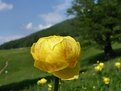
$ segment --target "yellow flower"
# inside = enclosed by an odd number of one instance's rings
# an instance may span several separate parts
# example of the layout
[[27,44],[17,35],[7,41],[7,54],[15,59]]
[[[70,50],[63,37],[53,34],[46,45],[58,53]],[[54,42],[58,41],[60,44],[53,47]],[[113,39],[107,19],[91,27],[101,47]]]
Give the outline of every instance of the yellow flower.
[[95,68],[96,71],[102,71],[102,66],[101,68],[98,64]]
[[48,91],[51,91],[52,89],[53,88],[48,88]]
[[116,62],[115,65],[115,67],[119,69],[121,67],[121,63],[120,62]]
[[107,77],[103,77],[103,81],[105,85],[106,83],[108,85],[110,83],[110,79]]
[[98,71],[102,71],[102,70],[104,67],[104,63],[100,62],[102,63],[99,63],[96,67],[95,65],[95,70]]
[[52,88],[52,85],[50,84],[48,84],[48,88]]
[[81,50],[79,42],[76,42],[72,37],[68,36],[65,37],[61,36],[48,36],[50,37],[45,37],[41,38],[35,43],[32,45],[31,50],[32,55],[35,61],[34,64],[34,66],[41,70],[48,72],[64,80],[72,79],[73,77],[73,80],[75,75],[79,75],[79,73],[80,65],[78,60],[80,55],[80,48]]
[[52,89],[52,85],[50,84],[48,84],[48,91],[51,91]]
[[44,78],[43,78],[37,81],[37,83],[38,85],[47,83],[47,80]]
[[102,62],[98,64],[101,68],[104,68],[104,62],[103,64]]

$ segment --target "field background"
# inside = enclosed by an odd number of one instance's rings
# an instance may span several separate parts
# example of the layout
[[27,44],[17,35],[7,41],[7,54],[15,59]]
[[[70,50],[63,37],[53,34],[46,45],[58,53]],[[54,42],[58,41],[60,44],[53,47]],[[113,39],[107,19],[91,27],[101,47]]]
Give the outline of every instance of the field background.
[[[0,46],[0,69],[1,69],[5,66],[6,62],[8,63],[7,67],[5,69],[0,75],[0,91],[47,91],[48,86],[46,85],[49,84],[49,83],[53,85],[53,81],[54,79],[52,75],[45,72],[43,72],[37,69],[33,66],[34,61],[30,53],[30,47],[34,41],[35,43],[39,37],[47,36],[52,35],[69,35],[73,37],[78,41],[79,41],[82,47],[80,62],[81,69],[80,70],[80,76],[78,80],[68,81],[60,81],[61,85],[60,83],[59,91],[119,91],[120,88],[121,90],[121,79],[120,75],[121,71],[117,71],[114,66],[115,61],[116,62],[121,62],[121,43],[113,43],[113,50],[114,48],[118,56],[107,61],[104,61],[104,57],[103,50],[93,43],[89,43],[84,39],[82,39],[78,29],[71,26],[71,22],[74,20],[67,20],[43,31],[40,31],[30,35],[24,38],[8,42]],[[99,59],[100,62],[104,62],[105,66],[105,67],[101,74],[98,74],[94,69],[95,65]],[[48,80],[47,84],[40,86],[39,87],[36,83],[38,79],[42,78],[44,77]],[[106,76],[110,78],[110,82],[109,86],[103,85],[101,77]]]

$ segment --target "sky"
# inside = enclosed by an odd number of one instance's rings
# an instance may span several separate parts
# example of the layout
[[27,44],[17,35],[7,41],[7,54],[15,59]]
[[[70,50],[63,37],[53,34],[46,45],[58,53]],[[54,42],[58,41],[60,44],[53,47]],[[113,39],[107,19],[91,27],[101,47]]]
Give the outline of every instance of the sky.
[[0,0],[0,44],[1,44],[8,41],[24,37],[39,30],[40,30],[51,27],[52,26],[69,18],[69,17],[66,12],[66,11],[71,5],[71,1],[73,0]]

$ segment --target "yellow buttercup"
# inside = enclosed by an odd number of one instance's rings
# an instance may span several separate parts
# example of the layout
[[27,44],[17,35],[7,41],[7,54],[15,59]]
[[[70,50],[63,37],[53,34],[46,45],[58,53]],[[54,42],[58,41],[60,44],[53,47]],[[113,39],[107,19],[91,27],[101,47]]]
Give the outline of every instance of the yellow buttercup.
[[115,65],[115,67],[119,69],[120,67],[121,69],[121,63],[120,62],[116,62]]
[[102,71],[102,69],[98,64],[95,68],[96,71]]
[[100,62],[102,63],[97,63],[99,64],[95,66],[95,70],[98,71],[102,71],[102,70],[104,67],[104,63]]
[[110,82],[110,78],[106,77],[103,77],[103,80],[104,84],[109,84]]
[[37,84],[40,85],[47,83],[47,80],[45,78],[43,78],[39,80],[38,79]]
[[72,37],[68,36],[62,37],[64,36],[48,36],[50,37],[45,37],[41,38],[35,43],[32,45],[31,50],[32,55],[35,61],[34,64],[34,66],[41,70],[48,72],[64,80],[72,79],[76,78],[74,77],[80,74],[79,73],[80,65],[78,60],[80,55],[80,48],[81,50],[79,42],[76,42]]

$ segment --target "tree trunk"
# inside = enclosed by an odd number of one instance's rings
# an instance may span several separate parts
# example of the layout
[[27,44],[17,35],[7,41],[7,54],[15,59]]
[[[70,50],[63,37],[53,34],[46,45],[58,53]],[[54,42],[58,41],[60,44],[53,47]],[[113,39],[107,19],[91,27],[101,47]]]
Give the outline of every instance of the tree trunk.
[[106,37],[104,49],[105,57],[109,59],[110,58],[115,56],[114,50],[112,49],[110,37],[111,36],[110,33],[106,33]]

